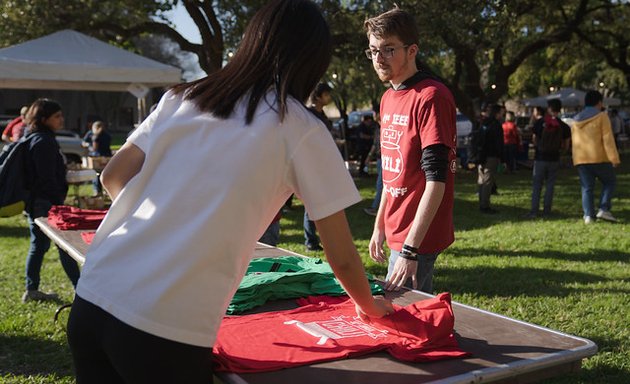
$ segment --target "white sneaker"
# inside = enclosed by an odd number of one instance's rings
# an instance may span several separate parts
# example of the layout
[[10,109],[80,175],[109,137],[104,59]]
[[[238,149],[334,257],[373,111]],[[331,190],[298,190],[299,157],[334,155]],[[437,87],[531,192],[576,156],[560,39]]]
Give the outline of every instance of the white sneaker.
[[584,223],[586,224],[590,224],[594,222],[595,221],[592,217],[588,216],[584,216]]
[[617,220],[609,211],[605,211],[600,209],[597,214],[596,217],[603,220],[613,222],[617,222]]

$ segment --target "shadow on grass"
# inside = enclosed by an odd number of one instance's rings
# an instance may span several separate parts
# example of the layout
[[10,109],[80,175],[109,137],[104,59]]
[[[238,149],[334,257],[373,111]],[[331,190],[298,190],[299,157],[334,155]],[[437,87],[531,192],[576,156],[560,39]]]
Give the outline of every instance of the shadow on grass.
[[614,251],[601,249],[592,251],[587,253],[569,253],[557,251],[537,251],[527,250],[523,251],[501,250],[500,253],[495,249],[463,248],[457,248],[453,247],[448,250],[448,254],[459,257],[472,257],[492,255],[503,257],[531,257],[543,259],[554,259],[564,261],[576,261],[580,262],[597,261],[602,262],[606,261],[619,262],[627,262],[630,258],[630,253],[626,252]]
[[29,232],[28,228],[22,227],[8,226],[0,225],[0,237],[7,238],[7,237],[18,238],[22,238],[29,237]]
[[[533,296],[564,297],[588,290],[588,288],[573,288],[566,285],[573,284],[590,284],[606,282],[611,280],[594,274],[571,271],[561,271],[545,269],[513,267],[500,268],[490,267],[476,267],[472,268],[438,268],[435,275],[435,290],[446,289],[451,292],[461,293],[469,293],[484,296]],[[619,291],[623,293],[630,293],[626,290],[617,290],[613,289],[609,291]]]
[[0,335],[0,375],[5,375],[10,374],[18,376],[55,375],[60,377],[73,375],[70,349],[64,344],[48,340],[44,340],[22,336],[14,336]]
[[580,372],[569,374],[565,376],[541,381],[538,384],[564,384],[587,383],[602,383],[611,384],[615,383],[624,384],[628,382],[628,377],[630,377],[630,369],[620,369],[609,366],[600,365],[594,368],[583,368]]

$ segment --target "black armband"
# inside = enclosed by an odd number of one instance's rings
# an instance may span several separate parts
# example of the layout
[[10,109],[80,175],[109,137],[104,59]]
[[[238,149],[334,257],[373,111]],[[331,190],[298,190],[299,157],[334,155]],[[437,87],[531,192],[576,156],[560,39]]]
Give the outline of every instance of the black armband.
[[431,145],[423,149],[421,167],[425,174],[427,182],[428,181],[446,182],[449,163],[449,153],[450,149],[446,145],[440,144],[434,144],[436,145]]
[[416,254],[418,253],[418,248],[405,244],[404,243],[402,249],[405,250],[409,251]]

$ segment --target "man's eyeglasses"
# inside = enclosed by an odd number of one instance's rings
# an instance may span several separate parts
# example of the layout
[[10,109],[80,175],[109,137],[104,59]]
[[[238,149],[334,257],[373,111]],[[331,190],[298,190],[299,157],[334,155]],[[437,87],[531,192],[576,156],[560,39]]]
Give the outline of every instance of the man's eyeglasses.
[[401,48],[406,48],[410,45],[402,45],[404,46],[392,47],[385,47],[381,49],[374,49],[370,48],[365,50],[365,54],[368,59],[372,60],[377,57],[375,56],[380,53],[381,57],[387,59],[392,58],[394,54],[396,49]]

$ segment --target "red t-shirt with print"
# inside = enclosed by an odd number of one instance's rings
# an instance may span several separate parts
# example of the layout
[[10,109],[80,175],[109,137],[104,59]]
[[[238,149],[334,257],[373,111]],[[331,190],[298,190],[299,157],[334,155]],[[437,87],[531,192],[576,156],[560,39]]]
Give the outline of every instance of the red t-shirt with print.
[[454,240],[453,214],[454,176],[456,169],[456,109],[452,93],[441,83],[432,79],[424,79],[403,89],[396,90],[390,89],[385,92],[381,101],[381,148],[383,191],[386,195],[385,218],[385,230],[388,247],[400,251],[411,226],[426,185],[426,178],[421,166],[422,150],[430,145],[443,144],[449,148],[449,165],[444,196],[436,214],[419,248],[419,252],[429,254],[441,252],[449,246]]
[[[412,362],[426,362],[444,359],[465,357],[470,354],[460,349],[453,332],[454,320],[450,294],[442,293],[433,298],[416,302],[403,307],[395,306],[396,312],[381,319],[375,319],[369,324],[362,321],[357,317],[354,303],[350,300],[337,304],[329,304],[327,298],[320,297],[305,301],[301,304],[315,303],[297,309],[223,318],[213,350],[213,358],[216,370],[245,373],[270,371],[327,361],[360,356],[379,351],[386,351],[396,359]],[[339,300],[332,298],[333,303]]]

